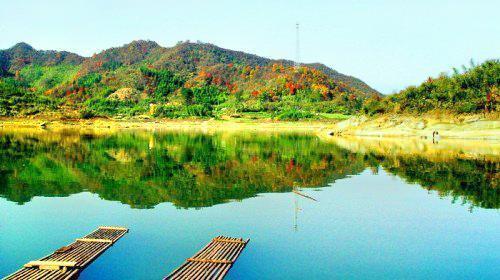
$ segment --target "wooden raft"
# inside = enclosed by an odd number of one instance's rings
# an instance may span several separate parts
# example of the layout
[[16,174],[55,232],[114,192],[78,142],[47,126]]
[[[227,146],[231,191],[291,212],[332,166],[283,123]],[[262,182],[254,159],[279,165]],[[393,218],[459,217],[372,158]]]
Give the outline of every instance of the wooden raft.
[[62,247],[53,253],[38,260],[25,264],[23,268],[3,279],[15,280],[13,279],[42,279],[46,280],[73,279],[77,278],[82,269],[88,265],[107,249],[115,242],[128,232],[128,229],[120,227],[101,227],[86,236],[78,239],[70,245]]
[[164,279],[223,279],[249,241],[249,239],[245,241],[240,238],[235,238],[220,236],[218,236],[192,257],[187,259],[182,265]]

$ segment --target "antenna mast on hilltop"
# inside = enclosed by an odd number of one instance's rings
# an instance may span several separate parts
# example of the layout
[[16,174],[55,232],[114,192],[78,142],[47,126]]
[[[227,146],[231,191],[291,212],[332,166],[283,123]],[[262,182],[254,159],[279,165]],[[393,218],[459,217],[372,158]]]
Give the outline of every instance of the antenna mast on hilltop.
[[299,32],[299,23],[296,23],[296,55],[294,64],[295,68],[299,68],[300,66],[300,49]]

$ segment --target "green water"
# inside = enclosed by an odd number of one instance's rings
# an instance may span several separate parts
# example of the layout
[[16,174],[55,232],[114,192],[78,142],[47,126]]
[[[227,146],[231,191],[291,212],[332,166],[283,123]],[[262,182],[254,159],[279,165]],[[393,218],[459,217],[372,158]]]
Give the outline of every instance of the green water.
[[[499,158],[478,159],[448,158],[444,160],[369,151],[351,151],[308,134],[290,134],[220,133],[208,134],[173,132],[131,132],[96,134],[69,130],[60,132],[0,132],[0,276],[6,276],[28,261],[39,258],[102,225],[118,225],[130,228],[130,232],[80,274],[82,279],[158,279],[166,275],[216,235],[226,235],[250,238],[250,243],[228,275],[228,279],[329,279],[333,278],[380,279],[408,278],[415,279],[493,279],[500,275],[500,233]],[[308,200],[291,192],[294,187],[319,201]]]

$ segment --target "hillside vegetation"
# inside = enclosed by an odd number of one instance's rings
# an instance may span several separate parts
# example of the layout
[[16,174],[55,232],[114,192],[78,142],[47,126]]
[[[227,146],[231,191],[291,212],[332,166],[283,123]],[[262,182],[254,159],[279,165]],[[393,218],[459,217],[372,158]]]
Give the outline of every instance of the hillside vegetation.
[[371,115],[397,112],[418,113],[435,110],[443,110],[455,113],[476,113],[485,111],[497,111],[500,82],[500,63],[496,59],[460,71],[456,70],[452,76],[442,75],[437,78],[430,78],[420,86],[413,86],[391,96],[383,96],[360,80],[340,73],[322,64],[305,64],[295,68],[292,61],[269,59],[241,52],[224,49],[210,44],[184,42],[170,48],[165,48],[152,41],[134,41],[121,47],[112,48],[87,58],[69,52],[39,51],[24,43],[20,43],[9,49],[0,51],[0,116],[21,116],[54,113],[64,117],[80,118],[145,116],[159,118],[220,117],[227,116],[231,117],[252,116],[256,118],[269,118],[289,120],[336,117],[357,114]]
[[498,106],[500,98],[500,60],[490,60],[476,66],[472,61],[469,68],[463,66],[462,72],[455,68],[452,75],[441,74],[438,78],[429,77],[427,81],[418,86],[411,86],[396,94],[381,98],[378,96],[366,99],[363,105],[363,112],[371,115],[379,113],[401,112],[412,113],[422,113],[435,110],[440,110],[458,114],[465,113],[498,112]]
[[321,64],[313,64],[294,67],[292,61],[268,59],[245,53],[223,49],[210,44],[183,42],[171,48],[165,48],[152,41],[135,41],[121,47],[108,49],[87,59],[71,53],[50,51],[37,51],[23,42],[0,53],[1,77],[0,82],[1,104],[0,115],[6,116],[29,115],[53,111],[85,118],[100,116],[127,117],[145,115],[168,118],[238,116],[243,113],[260,113],[280,119],[295,119],[308,118],[319,113],[332,113],[351,114],[359,111],[365,98],[380,94],[358,79],[341,74]]

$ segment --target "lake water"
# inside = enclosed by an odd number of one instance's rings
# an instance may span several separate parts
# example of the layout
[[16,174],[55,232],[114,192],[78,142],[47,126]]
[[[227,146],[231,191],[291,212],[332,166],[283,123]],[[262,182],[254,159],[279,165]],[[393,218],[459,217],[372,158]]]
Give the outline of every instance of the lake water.
[[[500,274],[500,215],[499,176],[500,156],[495,150],[483,154],[426,142],[401,146],[399,141],[384,143],[376,141],[366,145],[349,140],[329,141],[309,134],[236,132],[201,133],[136,131],[132,132],[32,131],[0,132],[0,277],[8,275],[29,261],[37,259],[103,225],[127,226],[131,231],[80,274],[81,279],[161,279],[217,235],[250,238],[250,242],[228,275],[228,279],[496,279]],[[318,201],[314,201],[291,192],[295,188]]]

